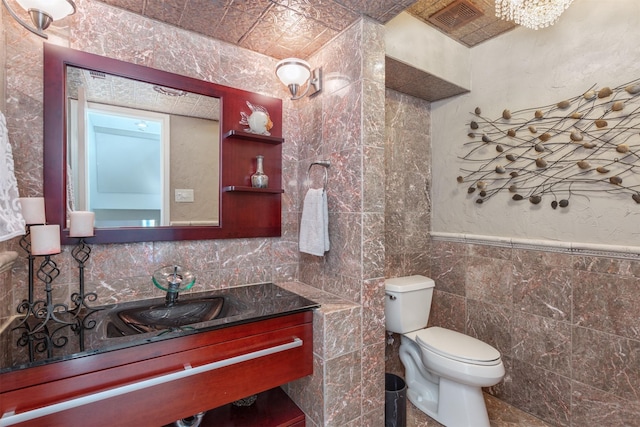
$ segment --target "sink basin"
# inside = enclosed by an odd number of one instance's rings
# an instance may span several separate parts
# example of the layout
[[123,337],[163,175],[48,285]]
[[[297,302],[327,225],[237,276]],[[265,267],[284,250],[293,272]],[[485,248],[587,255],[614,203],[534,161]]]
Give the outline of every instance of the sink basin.
[[167,331],[181,329],[193,324],[229,317],[240,313],[238,303],[224,296],[179,300],[169,306],[161,302],[156,301],[150,304],[136,305],[132,307],[116,310],[108,315],[109,319],[107,326],[107,337],[112,338],[151,332]]
[[170,306],[163,305],[154,305],[146,307],[139,307],[121,311],[117,313],[118,317],[126,324],[142,333],[183,326],[191,324],[214,319],[219,315],[223,308],[224,300],[221,296],[215,298],[201,299],[178,302]]

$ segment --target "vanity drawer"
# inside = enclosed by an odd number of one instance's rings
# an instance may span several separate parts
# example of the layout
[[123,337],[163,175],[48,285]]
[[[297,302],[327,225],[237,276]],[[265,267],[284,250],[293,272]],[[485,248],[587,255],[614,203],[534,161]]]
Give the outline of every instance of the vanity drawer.
[[[2,414],[14,411],[19,415],[25,412],[52,405],[61,406],[70,401],[83,404],[68,409],[63,406],[54,413],[19,424],[26,426],[71,426],[80,423],[93,426],[111,426],[120,419],[125,425],[148,426],[159,426],[272,388],[312,373],[312,311],[270,319],[156,342],[11,373],[0,376],[0,402]],[[0,426],[10,425],[12,418],[0,419]],[[21,373],[25,374],[23,385],[17,375]],[[38,376],[47,380],[37,381]]]

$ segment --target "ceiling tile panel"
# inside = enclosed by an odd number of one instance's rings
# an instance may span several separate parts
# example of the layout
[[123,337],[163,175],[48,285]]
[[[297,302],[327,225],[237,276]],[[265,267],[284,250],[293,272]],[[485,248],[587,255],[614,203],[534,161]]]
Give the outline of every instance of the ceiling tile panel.
[[273,27],[273,31],[283,32],[295,25],[304,17],[301,13],[293,9],[283,6],[275,4],[272,4],[260,18],[257,26],[264,28]]
[[287,55],[290,56],[300,56],[304,58],[308,58],[309,57],[332,39],[339,34],[339,32],[328,28],[325,31],[305,46],[301,52],[301,55]]
[[448,5],[455,0],[430,0],[432,1],[419,0],[409,7],[408,6],[407,11],[417,17],[424,17],[428,19],[428,17],[448,6]]
[[103,0],[104,3],[124,9],[125,9],[138,14],[143,14],[143,7],[145,3],[144,1],[136,0]]
[[295,51],[301,50],[310,43],[310,40],[305,37],[302,37],[295,34],[291,34],[287,33],[282,35],[279,39],[274,41],[276,45],[286,46],[292,50]]
[[232,7],[227,8],[223,17],[215,28],[214,37],[221,40],[229,42],[237,45],[251,30],[254,27],[258,24],[261,12],[255,15],[245,13],[244,11]]
[[209,36],[214,37],[216,28],[219,22],[221,22],[226,12],[225,8],[216,2],[201,0],[190,0],[187,4],[183,13],[179,26],[185,29]]
[[[369,16],[383,23],[400,13],[416,1],[417,0],[403,0],[399,1],[377,0],[335,0],[346,8],[357,13]],[[384,17],[389,17],[385,20],[383,20]]]
[[309,19],[300,19],[291,27],[289,32],[299,38],[303,38],[309,41],[314,40],[328,30],[326,26],[315,20]]
[[265,10],[273,4],[273,2],[269,0],[231,0],[233,1],[228,1],[229,5],[233,8],[244,12],[252,16],[257,17],[261,15]]
[[162,1],[156,0],[147,0],[145,3],[144,14],[150,18],[154,19],[173,25],[178,25],[182,16],[187,0],[166,0]]
[[246,34],[240,41],[240,46],[262,53],[270,55],[270,47],[276,45],[299,20],[303,19],[302,15],[288,8],[278,5],[273,5],[263,14],[261,18]]
[[379,16],[371,17],[382,23],[386,23],[402,12],[406,9],[404,6],[400,5],[394,5],[389,9],[385,12]]
[[292,9],[300,13],[306,18],[313,19],[334,30],[341,31],[346,28],[352,23],[359,18],[360,14],[352,11],[331,0],[318,0],[314,1],[302,0],[274,0],[275,2]]

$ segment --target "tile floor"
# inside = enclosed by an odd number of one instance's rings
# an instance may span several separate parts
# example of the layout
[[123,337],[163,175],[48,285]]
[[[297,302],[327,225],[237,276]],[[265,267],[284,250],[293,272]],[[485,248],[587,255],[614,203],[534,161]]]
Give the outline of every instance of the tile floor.
[[[551,425],[508,404],[496,398],[485,393],[484,395],[490,420],[491,427],[551,427]],[[443,427],[443,425],[437,422],[425,414],[407,400],[407,427]]]

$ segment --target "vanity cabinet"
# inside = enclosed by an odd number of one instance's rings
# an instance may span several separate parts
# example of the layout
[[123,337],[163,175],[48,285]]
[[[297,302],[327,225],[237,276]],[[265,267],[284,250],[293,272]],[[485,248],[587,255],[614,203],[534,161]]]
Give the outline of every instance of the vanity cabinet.
[[259,394],[256,401],[250,406],[244,407],[239,407],[232,404],[228,404],[209,411],[203,417],[200,427],[305,427],[305,415],[289,398],[283,390],[278,387]]
[[[202,331],[160,341],[70,359],[35,367],[7,372],[0,375],[0,405],[3,416],[0,420],[0,426],[17,424],[23,426],[62,426],[89,425],[93,427],[119,425],[160,426],[275,387],[312,373],[312,310],[206,331]],[[53,410],[50,414],[24,421],[19,420],[31,411],[46,411]]]

